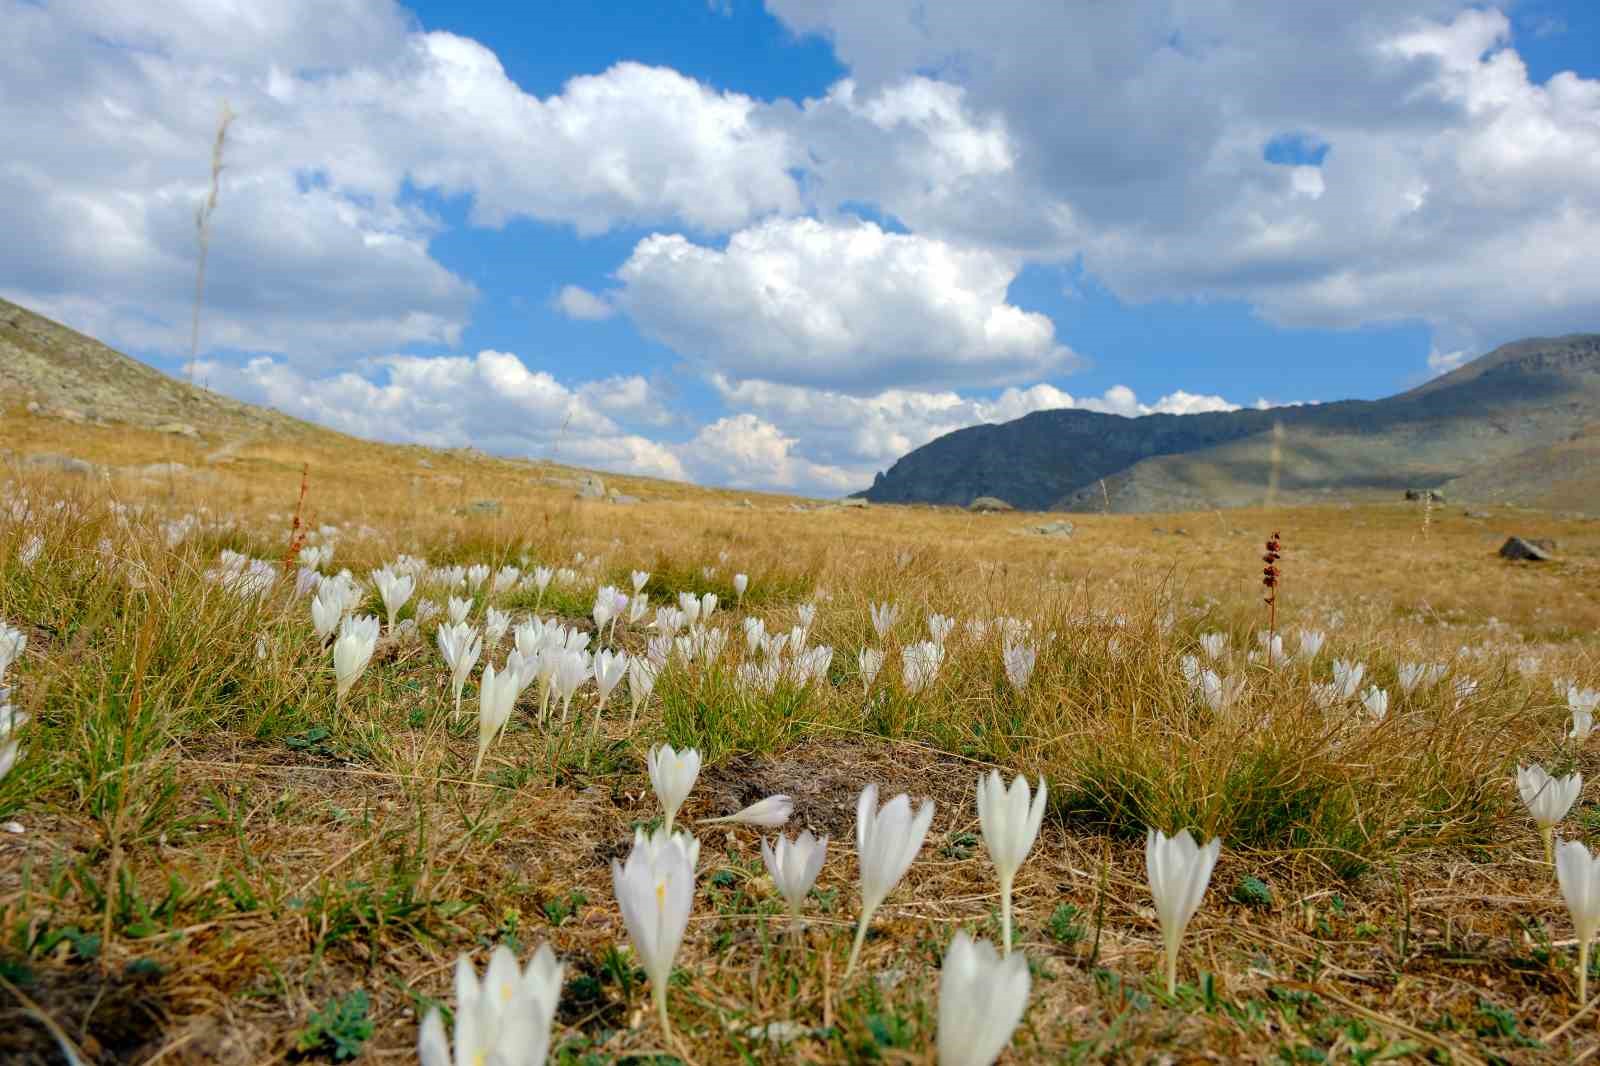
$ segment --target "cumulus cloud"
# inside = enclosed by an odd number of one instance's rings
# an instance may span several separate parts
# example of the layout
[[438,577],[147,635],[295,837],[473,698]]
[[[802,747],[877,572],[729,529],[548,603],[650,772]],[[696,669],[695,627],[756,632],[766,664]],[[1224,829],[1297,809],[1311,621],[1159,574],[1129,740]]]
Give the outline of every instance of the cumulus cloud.
[[[369,360],[362,369],[312,377],[288,362],[261,355],[240,365],[200,359],[185,368],[195,381],[223,392],[362,437],[443,447],[473,445],[504,454],[531,456],[637,474],[682,479],[688,475],[672,449],[644,436],[627,432],[612,416],[625,408],[604,409],[607,396],[634,394],[645,387],[642,379],[632,378],[569,386],[543,371],[532,371],[515,355],[486,349],[471,357],[387,356]],[[633,407],[647,406],[635,396]]]
[[[435,260],[429,243],[443,227],[417,190],[467,198],[473,225],[498,226],[519,217],[569,225],[586,235],[625,225],[675,224],[697,232],[733,229],[768,214],[802,209],[790,134],[764,122],[764,105],[741,94],[719,91],[673,70],[630,63],[575,77],[549,97],[526,93],[511,80],[490,48],[453,34],[420,32],[406,10],[389,2],[284,0],[247,13],[194,0],[128,5],[96,0],[48,5],[0,0],[0,127],[26,148],[0,160],[0,230],[21,254],[0,254],[0,292],[122,344],[175,354],[186,349],[196,253],[194,211],[207,193],[206,159],[222,98],[236,111],[212,236],[202,344],[270,353],[316,365],[414,344],[457,345],[478,293],[472,284]],[[601,304],[564,291],[559,307],[579,317],[599,317]]]
[[[1512,25],[1503,13],[1461,0],[1356,0],[1311,11],[1303,5],[1040,5],[1018,0],[971,6],[892,0],[870,5],[774,0],[769,6],[795,33],[824,35],[852,75],[847,100],[808,102],[805,113],[824,128],[805,134],[824,144],[862,120],[849,105],[933,79],[945,89],[940,122],[950,129],[991,132],[1010,149],[981,156],[994,169],[978,184],[1004,193],[982,201],[958,180],[960,154],[936,155],[926,185],[903,182],[884,154],[863,151],[871,166],[833,178],[833,157],[818,165],[824,176],[923,232],[1051,260],[1074,260],[1126,301],[1218,296],[1247,302],[1276,324],[1329,328],[1404,321],[1425,321],[1445,346],[1483,348],[1514,337],[1591,327],[1600,274],[1582,265],[1600,235],[1600,81],[1565,72],[1535,84],[1513,46]],[[1325,149],[1313,159],[1268,159],[1266,148],[1292,135]]]
[[655,234],[639,242],[617,274],[623,285],[615,298],[644,332],[698,363],[733,377],[833,387],[854,393],[914,381],[936,384],[1003,384],[1071,368],[1075,356],[1057,340],[1049,317],[1008,304],[1007,291],[1019,264],[994,253],[912,235],[888,232],[870,221],[827,223],[807,218],[772,220],[733,234],[724,250],[692,243],[680,235]]
[[554,301],[556,308],[570,318],[587,321],[597,321],[609,318],[615,314],[615,308],[609,301],[577,285],[567,284],[560,289]]
[[867,396],[754,380],[734,381],[716,374],[711,381],[727,407],[745,411],[771,432],[767,439],[790,441],[786,454],[803,453],[820,468],[831,472],[825,484],[844,483],[853,488],[865,488],[874,474],[907,452],[945,434],[974,424],[1007,422],[1039,410],[1075,408],[1129,416],[1158,413],[1179,414],[1239,409],[1221,397],[1177,391],[1146,405],[1126,386],[1114,386],[1099,396],[1078,397],[1047,383],[1008,388],[991,398],[971,397],[952,391],[889,389]]

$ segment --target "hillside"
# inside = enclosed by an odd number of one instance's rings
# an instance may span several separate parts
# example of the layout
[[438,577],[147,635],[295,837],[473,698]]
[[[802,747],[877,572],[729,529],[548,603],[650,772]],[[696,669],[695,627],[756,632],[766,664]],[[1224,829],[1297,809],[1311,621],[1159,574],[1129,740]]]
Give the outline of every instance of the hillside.
[[[902,457],[862,495],[873,501],[965,504],[978,495],[992,495],[1029,510],[1140,511],[1182,510],[1374,496],[1389,498],[1408,487],[1440,488],[1464,499],[1506,500],[1572,510],[1590,507],[1583,447],[1564,443],[1600,420],[1600,334],[1516,341],[1419,388],[1378,401],[1352,401],[1268,410],[1129,418],[1078,410],[1039,411],[1012,422],[972,427],[946,435]],[[1538,457],[1559,446],[1563,476],[1554,479]],[[1496,475],[1507,463],[1521,467],[1521,475]]]
[[70,328],[0,298],[0,458],[43,469],[65,469],[139,481],[157,478],[169,488],[209,495],[234,487],[292,504],[298,491],[302,466],[309,466],[314,500],[321,480],[336,468],[346,490],[356,485],[362,500],[423,499],[455,510],[524,498],[550,504],[569,499],[582,483],[603,485],[611,499],[736,504],[747,497],[788,506],[791,498],[707,489],[672,481],[591,471],[533,459],[496,457],[468,448],[445,449],[367,441],[185,383]]

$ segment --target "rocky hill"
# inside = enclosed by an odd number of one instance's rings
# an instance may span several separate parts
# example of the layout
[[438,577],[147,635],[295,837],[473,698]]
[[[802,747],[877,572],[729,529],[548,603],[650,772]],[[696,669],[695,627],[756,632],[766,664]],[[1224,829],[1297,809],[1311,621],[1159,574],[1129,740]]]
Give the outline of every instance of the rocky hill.
[[26,404],[34,410],[71,421],[126,424],[189,436],[199,433],[234,436],[240,434],[323,432],[315,427],[272,410],[247,404],[174,379],[83,334],[0,298],[0,410]]
[[1600,422],[1600,334],[1517,341],[1409,392],[1377,401],[1350,401],[1267,410],[1128,418],[1078,410],[1042,411],[1005,424],[969,427],[943,436],[901,458],[862,495],[876,502],[927,502],[964,506],[977,496],[993,496],[1027,509],[1124,512],[1198,509],[1369,495],[1392,496],[1406,488],[1435,488],[1466,499],[1490,499],[1569,509],[1591,509],[1587,456],[1600,448],[1590,429]]

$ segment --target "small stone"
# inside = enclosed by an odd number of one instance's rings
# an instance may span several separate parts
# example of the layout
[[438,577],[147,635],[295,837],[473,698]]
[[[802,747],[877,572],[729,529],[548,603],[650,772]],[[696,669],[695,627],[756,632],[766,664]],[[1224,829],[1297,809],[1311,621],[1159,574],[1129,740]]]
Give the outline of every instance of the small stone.
[[1065,520],[1057,520],[1029,527],[1031,532],[1045,536],[1072,536],[1075,527],[1072,522]]
[[199,436],[197,428],[191,424],[180,422],[167,422],[154,427],[157,432],[193,438]]
[[1550,561],[1554,555],[1536,541],[1512,535],[1500,548],[1498,554],[1505,559],[1527,561]]
[[977,513],[987,513],[1011,511],[1015,509],[1011,504],[997,497],[985,495],[974,498],[968,505],[968,510]]
[[499,514],[502,510],[500,501],[493,499],[483,499],[473,501],[467,506],[468,513],[475,514]]
[[53,453],[37,453],[26,458],[25,465],[36,467],[53,469],[59,472],[81,476],[86,476],[95,472],[93,464],[75,457]]

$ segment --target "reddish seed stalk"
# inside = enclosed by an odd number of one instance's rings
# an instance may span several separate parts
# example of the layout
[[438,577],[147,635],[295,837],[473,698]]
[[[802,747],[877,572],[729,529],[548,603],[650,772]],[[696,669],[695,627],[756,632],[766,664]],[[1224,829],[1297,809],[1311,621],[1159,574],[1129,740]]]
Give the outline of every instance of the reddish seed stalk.
[[1281,558],[1282,547],[1280,534],[1274,530],[1270,535],[1265,545],[1263,576],[1262,583],[1266,590],[1264,601],[1269,609],[1269,643],[1276,634],[1276,618],[1278,591],[1281,580],[1281,572],[1277,564]]
[[286,574],[293,569],[295,560],[307,537],[307,525],[302,518],[303,507],[308,489],[309,464],[302,464],[302,477],[297,500],[291,523],[290,536],[285,556],[281,567]]

